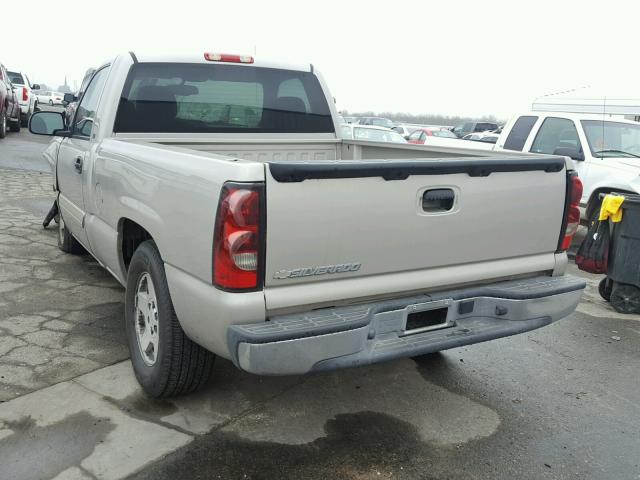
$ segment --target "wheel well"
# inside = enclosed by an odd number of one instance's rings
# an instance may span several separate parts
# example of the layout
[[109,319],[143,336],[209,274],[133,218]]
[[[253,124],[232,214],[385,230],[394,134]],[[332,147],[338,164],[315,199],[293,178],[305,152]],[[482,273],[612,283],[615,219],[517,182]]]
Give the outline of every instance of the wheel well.
[[151,235],[139,224],[129,219],[125,218],[121,220],[120,235],[120,250],[122,261],[125,271],[127,270],[134,252],[142,242],[153,239]]
[[600,204],[599,194],[606,194],[615,191],[615,192],[632,194],[634,193],[627,190],[608,187],[603,187],[595,190],[591,195],[586,208],[586,218],[589,219],[591,218],[593,211],[596,206]]

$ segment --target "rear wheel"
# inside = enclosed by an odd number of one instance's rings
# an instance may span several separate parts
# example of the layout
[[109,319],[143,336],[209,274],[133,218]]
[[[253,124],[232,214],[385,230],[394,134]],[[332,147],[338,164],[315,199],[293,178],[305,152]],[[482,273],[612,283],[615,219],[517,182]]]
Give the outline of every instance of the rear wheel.
[[640,313],[640,289],[633,285],[623,284],[615,284],[612,290],[611,295],[610,302],[616,311],[620,313],[630,314],[635,313]]
[[150,240],[144,242],[136,249],[130,263],[128,272],[125,299],[125,316],[128,344],[135,376],[146,393],[151,397],[160,398],[190,393],[205,385],[211,374],[215,356],[188,338],[179,324],[170,296],[162,259],[154,242]]
[[4,138],[6,137],[7,129],[7,124],[6,111],[1,113],[0,114],[0,138]]
[[19,113],[16,120],[15,118],[15,121],[11,121],[9,127],[12,132],[20,132],[21,127]]
[[53,100],[49,100],[49,105],[51,106],[55,105],[54,104]]

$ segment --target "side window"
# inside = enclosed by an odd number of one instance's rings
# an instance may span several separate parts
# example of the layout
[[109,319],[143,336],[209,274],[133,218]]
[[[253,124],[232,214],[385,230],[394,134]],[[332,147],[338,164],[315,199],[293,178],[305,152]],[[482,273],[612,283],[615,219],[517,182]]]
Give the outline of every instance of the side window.
[[538,118],[537,116],[521,116],[515,122],[506,140],[503,148],[509,150],[522,151],[529,135]]
[[421,131],[420,140],[424,142],[426,139],[426,133],[423,131]]
[[74,135],[78,135],[84,137],[89,137],[91,132],[100,96],[106,80],[109,69],[110,68],[106,67],[97,72],[89,84],[87,89],[77,109],[72,130]]
[[416,130],[409,136],[409,140],[417,140],[420,138],[422,131],[420,130]]
[[568,119],[549,117],[544,121],[537,134],[530,151],[536,153],[553,154],[556,149],[561,147],[570,148],[575,148],[581,153],[582,149],[574,122]]

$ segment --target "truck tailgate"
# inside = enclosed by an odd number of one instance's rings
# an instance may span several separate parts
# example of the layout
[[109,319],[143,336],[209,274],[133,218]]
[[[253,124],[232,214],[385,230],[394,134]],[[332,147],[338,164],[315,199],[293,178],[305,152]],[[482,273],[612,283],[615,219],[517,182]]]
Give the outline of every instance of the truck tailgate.
[[[268,309],[280,309],[310,301],[314,303],[394,293],[430,286],[446,288],[450,282],[463,283],[553,269],[563,216],[566,190],[566,172],[564,159],[559,157],[519,157],[400,161],[272,162],[266,165],[267,227],[265,278],[265,295]],[[304,300],[295,294],[297,285],[305,287]]]

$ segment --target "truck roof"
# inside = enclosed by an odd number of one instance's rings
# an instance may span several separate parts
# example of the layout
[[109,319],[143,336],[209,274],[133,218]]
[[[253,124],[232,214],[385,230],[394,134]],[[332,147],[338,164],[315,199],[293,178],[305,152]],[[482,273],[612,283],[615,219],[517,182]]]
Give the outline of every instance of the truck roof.
[[[212,52],[203,50],[201,52],[189,54],[148,54],[135,52],[131,52],[126,55],[133,55],[137,61],[141,63],[198,63],[202,64],[221,63],[226,62],[213,62],[205,59],[205,53]],[[255,57],[253,57],[253,63],[234,63],[234,65],[240,65],[267,68],[272,68],[299,71],[308,72],[312,72],[313,68],[312,64],[301,64],[289,63],[278,61],[272,61]]]

